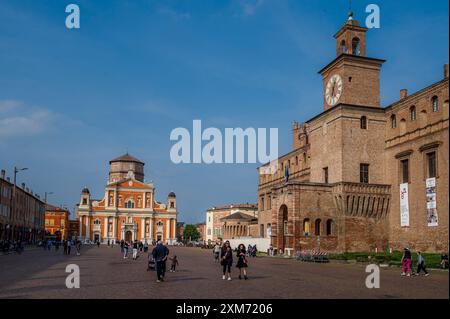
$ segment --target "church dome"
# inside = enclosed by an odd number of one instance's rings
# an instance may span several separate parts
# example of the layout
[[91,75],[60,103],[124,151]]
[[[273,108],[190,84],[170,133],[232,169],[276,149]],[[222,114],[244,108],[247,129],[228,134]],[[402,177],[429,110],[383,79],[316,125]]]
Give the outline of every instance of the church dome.
[[[127,179],[130,176],[134,176],[135,179],[139,181],[144,182],[144,162],[131,155],[127,153],[110,161],[109,183],[112,183]],[[129,175],[131,171],[132,175]]]
[[86,187],[84,187],[82,191],[82,194],[90,194],[89,189]]
[[170,192],[168,195],[168,197],[170,197],[175,198],[176,196],[174,192]]
[[110,161],[110,164],[116,162],[131,162],[138,163],[144,165],[145,165],[144,163],[135,157],[132,156],[127,153],[114,159]]

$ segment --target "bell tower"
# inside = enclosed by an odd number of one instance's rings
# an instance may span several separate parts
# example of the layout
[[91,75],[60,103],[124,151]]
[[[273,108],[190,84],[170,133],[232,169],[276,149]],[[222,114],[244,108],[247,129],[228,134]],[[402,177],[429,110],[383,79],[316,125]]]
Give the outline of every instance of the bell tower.
[[385,60],[371,58],[366,56],[366,36],[367,28],[360,26],[359,22],[353,18],[353,12],[350,11],[346,22],[334,36],[336,43],[336,58],[319,72],[323,78],[323,85],[324,107],[325,111],[339,104],[345,104],[372,107],[380,107],[380,73],[381,67]]

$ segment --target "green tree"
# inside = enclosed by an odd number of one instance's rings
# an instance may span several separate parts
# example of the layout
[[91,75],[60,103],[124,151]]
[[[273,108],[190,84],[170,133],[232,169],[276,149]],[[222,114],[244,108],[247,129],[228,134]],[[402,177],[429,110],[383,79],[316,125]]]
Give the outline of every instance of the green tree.
[[190,240],[194,241],[199,239],[200,237],[200,233],[195,225],[186,225],[184,231],[184,239],[186,240]]

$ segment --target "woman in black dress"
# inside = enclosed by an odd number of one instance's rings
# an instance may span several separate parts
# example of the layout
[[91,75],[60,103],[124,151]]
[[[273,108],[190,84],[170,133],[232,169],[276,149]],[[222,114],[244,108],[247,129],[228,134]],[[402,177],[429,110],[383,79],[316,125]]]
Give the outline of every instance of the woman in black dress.
[[247,269],[248,265],[246,257],[246,250],[244,245],[242,244],[241,243],[238,247],[237,252],[237,257],[238,259],[236,267],[239,268],[239,279],[242,279],[242,272],[244,276],[245,281],[246,280],[248,279],[247,274],[246,267]]

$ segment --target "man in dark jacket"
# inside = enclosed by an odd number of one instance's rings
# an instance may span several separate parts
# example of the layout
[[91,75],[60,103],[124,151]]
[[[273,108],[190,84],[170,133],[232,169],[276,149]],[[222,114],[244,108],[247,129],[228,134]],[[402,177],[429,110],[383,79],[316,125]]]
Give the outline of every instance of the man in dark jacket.
[[161,243],[163,242],[159,240],[155,248],[153,249],[152,254],[156,264],[157,278],[157,282],[164,281],[165,272],[166,268],[166,261],[169,254],[169,249]]

